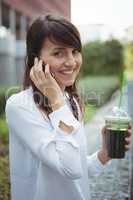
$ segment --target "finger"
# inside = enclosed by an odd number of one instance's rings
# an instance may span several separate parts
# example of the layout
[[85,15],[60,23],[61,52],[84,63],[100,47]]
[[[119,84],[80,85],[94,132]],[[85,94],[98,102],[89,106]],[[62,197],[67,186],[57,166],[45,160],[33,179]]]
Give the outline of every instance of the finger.
[[132,127],[130,123],[128,127],[130,130]]
[[106,126],[103,126],[102,130],[102,134],[105,134],[107,129],[106,130]]
[[127,136],[131,136],[132,133],[130,129],[128,129],[127,134]]
[[46,64],[45,67],[45,77],[48,78],[50,77],[49,64]]
[[39,60],[38,65],[38,70],[42,70],[42,60]]
[[43,71],[43,65],[42,67],[43,61],[41,59],[38,64],[38,72],[37,70],[39,78],[43,81],[45,80],[45,75]]
[[36,77],[34,75],[33,68],[31,68],[30,73],[30,78],[35,84],[36,80]]
[[42,62],[42,60],[40,60],[36,57],[34,61],[33,71],[34,75],[39,82],[40,82],[40,75],[39,75],[41,70]]
[[34,67],[35,69],[38,65],[38,59],[39,58],[35,57],[34,62]]
[[125,138],[126,144],[130,144],[131,142],[131,138]]
[[38,58],[36,56],[34,59],[34,64],[32,68],[33,68],[33,72],[34,76],[36,79],[37,80],[38,80],[38,76],[36,72],[37,71],[38,63]]
[[130,147],[129,145],[125,145],[125,150],[128,151]]

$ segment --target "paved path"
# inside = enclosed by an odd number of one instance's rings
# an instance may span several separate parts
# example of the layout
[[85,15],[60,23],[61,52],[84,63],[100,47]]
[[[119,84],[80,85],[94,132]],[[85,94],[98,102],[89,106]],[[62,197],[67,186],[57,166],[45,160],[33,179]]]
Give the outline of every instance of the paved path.
[[[118,159],[111,161],[104,173],[99,177],[95,176],[91,177],[91,192],[92,200],[125,200],[129,199],[128,196],[129,184],[130,180],[129,180],[131,169],[130,153],[129,151],[126,155],[125,159]],[[116,93],[112,100],[98,111],[93,118],[90,123],[85,125],[85,131],[87,139],[88,150],[88,154],[90,154],[94,152],[99,149],[101,142],[101,135],[100,131],[104,124],[104,116],[108,114],[113,106],[117,105],[118,99],[118,93]]]

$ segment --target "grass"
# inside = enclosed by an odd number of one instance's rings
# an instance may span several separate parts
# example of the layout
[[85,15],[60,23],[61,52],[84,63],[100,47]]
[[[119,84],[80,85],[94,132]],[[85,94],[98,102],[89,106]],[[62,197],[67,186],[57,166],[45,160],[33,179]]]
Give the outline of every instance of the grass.
[[90,122],[90,121],[96,112],[98,108],[108,101],[112,94],[119,86],[119,82],[117,77],[115,76],[89,76],[85,78],[78,81],[78,87],[83,98],[84,98],[85,104],[85,108],[84,123],[86,123]]
[[96,112],[97,110],[96,106],[94,106],[90,104],[86,104],[85,106],[85,110],[84,121],[85,124],[89,122],[90,122],[90,121]]
[[[9,173],[9,160],[8,155],[4,155],[3,153],[3,157],[1,154],[0,157],[0,200],[9,200],[10,198],[10,188]],[[1,147],[1,152],[3,149],[3,152],[6,150],[4,149],[8,147],[3,147],[2,149]]]
[[97,107],[99,107],[101,106],[108,101],[112,94],[119,86],[119,82],[117,77],[115,76],[89,76],[83,79],[79,80],[78,85],[79,90],[80,90],[83,97],[84,97],[85,103],[88,103]]
[[9,163],[8,150],[9,152],[8,147],[8,129],[7,124],[5,118],[5,114],[4,114],[0,116],[0,200],[9,200],[10,198],[10,189],[9,172]]

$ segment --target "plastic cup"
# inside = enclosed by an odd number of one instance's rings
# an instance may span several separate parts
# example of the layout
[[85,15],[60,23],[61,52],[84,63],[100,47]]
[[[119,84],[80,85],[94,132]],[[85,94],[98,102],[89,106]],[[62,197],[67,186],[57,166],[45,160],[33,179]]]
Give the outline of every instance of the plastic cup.
[[107,116],[105,119],[105,123],[107,132],[106,139],[106,143],[107,147],[108,155],[110,158],[118,158],[116,159],[124,158],[125,156],[125,142],[126,144],[125,137],[126,137],[128,128],[131,120],[130,119],[128,116]]

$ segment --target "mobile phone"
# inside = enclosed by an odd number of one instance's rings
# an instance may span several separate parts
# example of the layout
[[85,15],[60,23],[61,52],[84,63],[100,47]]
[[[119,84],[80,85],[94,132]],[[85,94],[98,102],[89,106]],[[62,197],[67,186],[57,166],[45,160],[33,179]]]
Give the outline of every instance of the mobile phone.
[[44,61],[43,60],[42,65],[43,72],[45,72],[45,65],[46,65]]
[[[45,73],[45,68],[46,64],[43,60],[42,64],[42,68],[44,73]],[[50,72],[53,78],[55,78],[53,72],[52,73],[50,69]],[[42,58],[37,58],[40,59]]]
[[[46,64],[43,60],[42,65],[43,72],[45,72],[45,66]],[[37,55],[38,60],[40,60],[42,59],[38,56]]]

